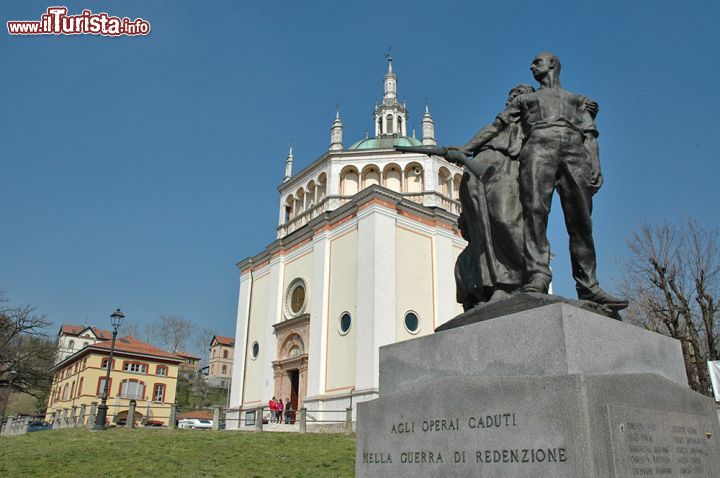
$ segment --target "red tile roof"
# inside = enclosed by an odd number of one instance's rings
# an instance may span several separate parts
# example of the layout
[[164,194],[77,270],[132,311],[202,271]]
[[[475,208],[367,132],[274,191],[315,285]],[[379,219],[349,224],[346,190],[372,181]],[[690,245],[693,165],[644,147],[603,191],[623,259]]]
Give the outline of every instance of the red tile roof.
[[[115,345],[115,350],[120,351],[150,355],[177,360],[183,360],[177,355],[141,341],[131,336],[117,338]],[[111,341],[107,340],[106,341],[98,342],[89,346],[88,348],[101,349],[105,349],[109,350],[111,346]]]
[[213,420],[213,412],[208,410],[194,410],[196,411],[191,411],[178,414],[176,417],[177,420],[186,419],[190,419],[194,418],[199,419],[206,419]]
[[178,356],[183,358],[187,358],[191,359],[200,360],[200,357],[194,355],[188,352],[182,351],[181,351],[174,353]]
[[218,345],[233,346],[235,345],[235,339],[232,337],[217,335],[216,334],[211,342],[211,344],[216,341]]
[[61,329],[61,333],[69,335],[78,335],[82,332],[87,329],[91,329],[98,338],[105,340],[109,340],[112,336],[112,332],[94,327],[91,327],[82,325],[62,324]]

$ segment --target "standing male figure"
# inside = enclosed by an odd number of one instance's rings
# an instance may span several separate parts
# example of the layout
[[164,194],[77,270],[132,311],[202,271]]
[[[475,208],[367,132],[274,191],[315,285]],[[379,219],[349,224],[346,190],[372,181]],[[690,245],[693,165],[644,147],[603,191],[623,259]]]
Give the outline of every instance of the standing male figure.
[[592,301],[618,310],[628,306],[627,301],[612,296],[600,288],[596,275],[596,255],[592,232],[592,198],[602,181],[598,164],[592,153],[597,132],[591,112],[596,105],[585,98],[562,89],[560,82],[560,61],[554,53],[542,52],[534,59],[530,68],[540,87],[537,91],[518,96],[497,116],[495,121],[478,132],[470,142],[476,149],[488,142],[515,121],[520,121],[525,139],[520,155],[520,194],[523,211],[523,227],[525,274],[523,291],[547,293],[551,278],[549,263],[549,245],[546,232],[553,192],[558,190],[569,238],[572,269],[579,299]]

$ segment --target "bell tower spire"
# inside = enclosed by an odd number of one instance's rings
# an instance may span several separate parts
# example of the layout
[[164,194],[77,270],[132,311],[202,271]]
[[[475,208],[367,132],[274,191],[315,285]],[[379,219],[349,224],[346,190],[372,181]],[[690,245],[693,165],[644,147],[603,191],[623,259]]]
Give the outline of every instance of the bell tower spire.
[[374,112],[376,137],[380,137],[407,136],[407,110],[404,104],[398,102],[397,89],[397,77],[393,69],[393,58],[389,52],[386,56],[388,63],[387,71],[384,77],[384,90],[382,104],[376,104]]

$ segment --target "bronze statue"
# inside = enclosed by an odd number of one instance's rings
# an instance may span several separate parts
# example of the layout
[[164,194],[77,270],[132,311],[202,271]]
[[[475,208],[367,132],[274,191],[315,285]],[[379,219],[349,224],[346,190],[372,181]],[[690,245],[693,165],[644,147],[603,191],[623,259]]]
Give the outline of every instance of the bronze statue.
[[[518,182],[518,164],[516,160],[522,146],[523,134],[518,122],[510,124],[491,140],[482,145],[476,145],[470,142],[463,147],[463,151],[474,155],[474,162],[493,168],[493,173],[482,182],[475,174],[465,172],[460,185],[460,199],[464,209],[458,222],[461,232],[469,244],[458,258],[455,271],[457,299],[466,311],[481,302],[494,302],[508,297],[522,286],[524,269],[523,254],[522,211],[519,199]],[[529,85],[519,85],[510,90],[506,106],[517,96],[534,91]]]
[[467,155],[480,150],[519,122],[525,139],[519,155],[519,194],[523,218],[523,248],[524,270],[522,291],[547,294],[551,279],[549,264],[549,247],[546,232],[553,191],[558,190],[568,232],[573,274],[579,299],[594,302],[615,310],[627,307],[627,301],[612,296],[600,288],[596,275],[596,257],[592,231],[592,197],[602,184],[594,118],[598,105],[584,97],[564,90],[560,84],[560,62],[556,55],[546,52],[538,55],[529,67],[540,86],[538,90],[516,96],[496,118],[494,122],[481,130],[463,148],[449,148],[445,157],[451,161],[467,165]]

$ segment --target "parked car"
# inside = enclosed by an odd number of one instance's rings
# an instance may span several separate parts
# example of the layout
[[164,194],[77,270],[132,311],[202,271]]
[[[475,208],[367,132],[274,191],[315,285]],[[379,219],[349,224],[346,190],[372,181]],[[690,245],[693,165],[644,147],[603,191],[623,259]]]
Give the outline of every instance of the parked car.
[[190,418],[186,419],[179,420],[178,424],[178,428],[185,429],[211,429],[213,425],[213,421],[205,419]]
[[34,421],[29,423],[28,430],[26,431],[30,432],[34,432],[50,430],[52,429],[52,424],[40,421]]

